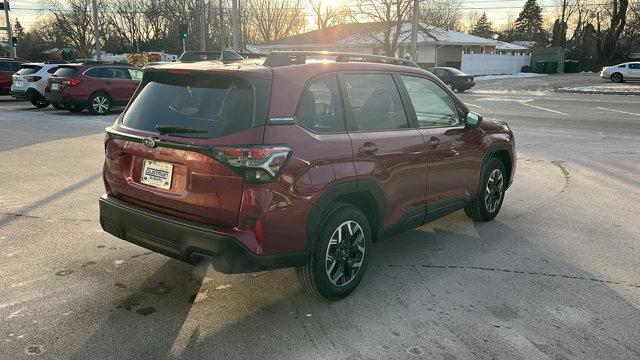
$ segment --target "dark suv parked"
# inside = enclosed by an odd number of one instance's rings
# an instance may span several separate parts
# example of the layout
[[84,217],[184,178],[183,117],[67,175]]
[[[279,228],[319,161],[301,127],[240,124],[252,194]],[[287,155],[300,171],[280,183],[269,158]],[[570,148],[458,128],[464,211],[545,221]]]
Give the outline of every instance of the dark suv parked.
[[[262,65],[245,61],[233,64],[217,62],[163,65],[146,71],[142,82],[124,113],[106,130],[104,174],[106,193],[100,199],[100,221],[104,230],[122,239],[172,257],[194,263],[207,258],[219,272],[234,273],[295,266],[303,287],[310,293],[334,300],[350,294],[364,276],[372,250],[372,242],[418,226],[461,209],[475,221],[489,221],[498,214],[515,169],[514,135],[505,123],[484,120],[466,107],[437,77],[400,59],[347,54],[286,52],[271,54]],[[334,62],[311,60],[319,56],[336,58]]]
[[102,115],[107,113],[113,106],[126,105],[138,86],[142,77],[142,70],[134,66],[125,63],[109,62],[88,61],[81,63],[61,65],[49,80],[45,92],[45,100],[59,107],[63,107],[72,112],[80,112],[86,108],[95,115]]

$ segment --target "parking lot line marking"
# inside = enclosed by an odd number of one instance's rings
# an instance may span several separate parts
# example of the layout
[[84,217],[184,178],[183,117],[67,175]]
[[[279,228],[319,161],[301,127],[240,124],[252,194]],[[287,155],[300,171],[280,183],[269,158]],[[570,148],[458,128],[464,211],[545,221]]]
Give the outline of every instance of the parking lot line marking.
[[640,114],[634,113],[618,110],[601,107],[596,107],[596,109],[611,111],[621,113],[630,115],[639,116],[640,118]]
[[465,103],[466,105],[477,108],[482,110],[486,109],[484,107],[477,105],[466,102]]
[[538,109],[554,113],[562,115],[566,115],[568,114],[559,111],[546,108],[534,105],[529,104],[522,102],[520,102],[522,105]]

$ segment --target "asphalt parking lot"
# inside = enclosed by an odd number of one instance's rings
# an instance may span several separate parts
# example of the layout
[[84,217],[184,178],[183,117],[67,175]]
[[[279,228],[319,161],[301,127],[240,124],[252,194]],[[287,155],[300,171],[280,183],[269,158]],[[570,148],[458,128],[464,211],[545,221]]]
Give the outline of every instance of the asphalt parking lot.
[[192,267],[104,234],[98,222],[97,198],[102,194],[103,129],[116,118],[117,112],[103,117],[34,108],[27,102],[0,101],[0,290],[0,358],[109,359],[213,358],[218,359],[464,359],[468,358],[603,359],[640,359],[640,136],[640,97],[521,91],[505,93],[475,91],[461,96],[472,109],[488,118],[508,121],[515,133],[518,153],[516,176],[499,216],[490,223],[474,224],[460,212],[375,245],[373,261],[361,285],[349,298],[331,304],[305,295],[291,269],[242,275],[221,275],[209,267]]

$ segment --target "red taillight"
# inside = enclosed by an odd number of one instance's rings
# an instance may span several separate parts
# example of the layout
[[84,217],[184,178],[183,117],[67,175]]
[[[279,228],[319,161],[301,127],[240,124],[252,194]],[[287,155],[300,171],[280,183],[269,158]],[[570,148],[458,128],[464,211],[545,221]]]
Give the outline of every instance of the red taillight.
[[229,166],[244,176],[245,181],[257,183],[272,182],[279,176],[291,154],[291,148],[285,145],[275,145],[271,146],[230,147],[212,148],[213,155],[217,160]]
[[40,76],[27,76],[25,77],[24,77],[27,82],[34,82],[38,81],[43,78]]
[[73,79],[69,80],[65,80],[61,82],[63,85],[74,86],[78,85],[81,81],[80,79]]

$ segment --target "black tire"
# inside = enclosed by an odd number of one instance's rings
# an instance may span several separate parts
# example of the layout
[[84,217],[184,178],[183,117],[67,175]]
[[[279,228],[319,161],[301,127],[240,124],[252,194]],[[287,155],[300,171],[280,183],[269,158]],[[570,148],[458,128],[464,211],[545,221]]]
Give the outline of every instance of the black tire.
[[620,83],[624,81],[622,74],[620,73],[613,73],[610,78],[612,82],[616,83]]
[[30,98],[30,102],[37,108],[45,108],[49,106],[51,102],[46,101],[44,97],[37,93],[33,93]]
[[88,106],[89,112],[95,115],[103,115],[108,113],[112,106],[112,101],[108,94],[101,92],[93,93],[89,99]]
[[[296,269],[296,273],[303,288],[310,294],[330,300],[338,300],[347,296],[358,286],[366,271],[372,248],[372,235],[369,222],[365,215],[355,206],[344,203],[336,203],[325,212],[315,233],[312,237],[313,242],[312,251],[306,264]],[[353,242],[340,241],[340,242],[331,241],[341,229],[343,234],[349,234]],[[330,280],[330,274],[334,274],[335,278]],[[334,259],[330,266],[330,257]],[[359,250],[361,243],[364,250]],[[364,238],[359,238],[361,233]],[[349,279],[346,274],[350,273]],[[355,267],[358,263],[360,267]]]
[[51,103],[51,104],[55,109],[60,110],[65,110],[66,108],[63,104],[59,103]]
[[455,89],[460,93],[462,93],[468,89]]
[[[481,185],[477,193],[470,202],[465,205],[465,214],[474,221],[479,222],[486,222],[495,218],[500,210],[504,199],[507,182],[507,176],[504,165],[501,161],[495,158],[491,158],[486,165],[483,178],[481,180]],[[499,189],[499,199],[497,199],[498,193]]]
[[79,113],[83,111],[85,107],[81,105],[74,104],[70,104],[65,107],[65,109],[73,113]]

